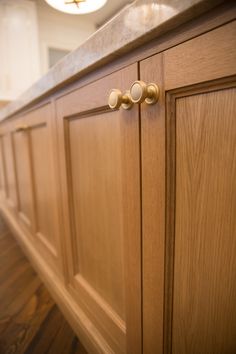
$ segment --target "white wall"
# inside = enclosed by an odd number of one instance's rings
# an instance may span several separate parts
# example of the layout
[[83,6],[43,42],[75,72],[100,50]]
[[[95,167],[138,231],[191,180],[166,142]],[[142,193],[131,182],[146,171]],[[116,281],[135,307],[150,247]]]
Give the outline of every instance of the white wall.
[[60,49],[72,50],[76,48],[90,36],[95,30],[95,25],[87,19],[84,19],[83,16],[65,14],[54,9],[47,5],[44,0],[36,0],[38,19],[39,38],[40,58],[41,74],[45,73],[48,69],[48,47]]
[[33,82],[39,78],[40,74],[38,38],[38,33],[36,7],[35,4],[27,0],[20,0],[16,1],[12,0],[0,0],[0,85],[0,100],[12,100],[30,86]]
[[0,101],[6,101],[13,100],[32,85],[38,78],[48,71],[49,67],[48,52],[48,47],[71,51],[77,47],[89,37],[95,30],[95,26],[94,22],[86,17],[66,14],[60,12],[52,8],[43,0],[0,0],[0,97]]

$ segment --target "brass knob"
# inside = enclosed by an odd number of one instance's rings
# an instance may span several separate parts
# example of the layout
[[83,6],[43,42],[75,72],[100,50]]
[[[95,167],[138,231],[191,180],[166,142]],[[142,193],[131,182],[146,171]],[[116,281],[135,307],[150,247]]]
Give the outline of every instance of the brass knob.
[[17,126],[15,129],[16,132],[20,132],[25,131],[29,128],[28,127],[27,125],[19,125],[21,126]]
[[159,88],[156,84],[152,83],[146,84],[145,82],[141,81],[135,81],[132,85],[130,89],[130,91],[131,99],[133,103],[142,103],[144,100],[147,104],[151,105],[154,104],[158,101],[160,93],[160,89]]
[[109,96],[108,103],[110,108],[113,109],[119,109],[121,105],[122,107],[122,108],[127,110],[131,108],[133,105],[133,103],[131,99],[129,91],[126,91],[125,94],[121,94],[123,93],[118,89],[112,89]]

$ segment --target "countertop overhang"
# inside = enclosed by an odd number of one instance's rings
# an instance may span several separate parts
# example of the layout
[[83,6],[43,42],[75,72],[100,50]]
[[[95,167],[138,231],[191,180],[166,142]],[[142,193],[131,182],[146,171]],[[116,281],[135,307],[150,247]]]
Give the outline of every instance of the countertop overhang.
[[137,0],[125,7],[121,12],[93,34],[81,45],[75,50],[67,55],[17,99],[0,110],[0,121],[4,120],[25,108],[37,100],[51,93],[64,84],[70,81],[77,80],[89,72],[98,68],[128,52],[156,38],[186,22],[191,20],[224,2],[221,0],[165,0],[152,1],[148,0]]

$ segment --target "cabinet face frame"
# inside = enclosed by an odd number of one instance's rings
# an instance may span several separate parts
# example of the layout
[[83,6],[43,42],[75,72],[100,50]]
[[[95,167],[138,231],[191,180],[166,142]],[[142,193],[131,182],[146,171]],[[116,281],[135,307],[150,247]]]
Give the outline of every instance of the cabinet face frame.
[[163,353],[163,337],[164,295],[165,239],[166,196],[165,192],[166,186],[166,132],[165,109],[165,98],[163,68],[163,54],[161,53],[150,58],[140,62],[140,79],[147,83],[152,82],[156,83],[160,90],[160,96],[158,102],[154,105],[141,104],[141,137],[142,185],[142,271],[143,289],[142,299],[143,321],[143,353]]
[[[235,63],[236,53],[235,34],[236,30],[234,21],[213,31],[198,37],[145,60],[140,63],[140,79],[148,82],[153,81],[161,87],[161,99],[159,103],[163,105],[163,109],[157,105],[153,107],[149,107],[144,104],[141,108],[142,156],[142,189],[143,211],[143,341],[143,353],[157,352],[172,353],[172,325],[173,315],[175,248],[175,219],[176,207],[175,203],[176,189],[176,137],[175,104],[176,100],[181,97],[189,97],[202,93],[214,92],[220,90],[235,87]],[[160,222],[159,214],[161,213],[166,223]],[[148,170],[148,165],[153,162],[153,171]],[[164,197],[160,190],[160,183],[165,191]],[[155,253],[153,250],[153,245],[159,245]],[[153,312],[161,316],[152,317]],[[163,157],[163,148],[167,156]],[[176,67],[180,68],[176,75]],[[161,130],[163,135],[160,140]]]
[[[130,352],[141,353],[141,245],[140,190],[139,174],[133,172],[140,169],[139,162],[139,115],[137,106],[130,111],[123,110],[112,112],[109,108],[107,103],[109,91],[116,86],[123,91],[128,89],[132,82],[136,80],[138,74],[137,63],[73,92],[60,98],[56,102],[56,108],[58,119],[58,135],[59,147],[62,194],[64,236],[66,252],[64,256],[67,267],[67,274],[68,290],[81,308],[100,332],[106,343],[100,343],[102,350],[114,351],[118,353]],[[99,293],[80,274],[78,267],[78,257],[75,244],[77,236],[75,228],[75,205],[72,196],[74,192],[72,188],[72,173],[69,129],[71,122],[82,124],[85,120],[94,119],[121,121],[120,125],[124,135],[120,138],[124,145],[120,147],[121,151],[121,159],[128,159],[122,161],[122,169],[123,178],[133,177],[132,184],[128,184],[127,190],[132,196],[131,201],[123,208],[130,216],[124,215],[124,222],[125,234],[130,236],[123,239],[124,260],[125,277],[124,281],[126,318],[122,319]],[[127,220],[129,216],[131,220],[128,226]],[[131,140],[128,145],[128,136]],[[131,176],[126,175],[131,172]]]

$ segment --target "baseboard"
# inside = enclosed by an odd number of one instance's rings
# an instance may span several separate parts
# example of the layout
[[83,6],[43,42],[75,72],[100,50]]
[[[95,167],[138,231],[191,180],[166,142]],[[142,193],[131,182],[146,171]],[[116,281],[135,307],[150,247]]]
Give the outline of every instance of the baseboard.
[[26,256],[40,277],[67,320],[84,346],[87,350],[89,354],[105,353],[110,354],[114,352],[112,350],[93,324],[73,299],[63,283],[51,269],[33,246],[30,240],[27,238],[19,225],[12,215],[10,211],[0,204],[0,211],[4,219],[8,225],[23,251]]

